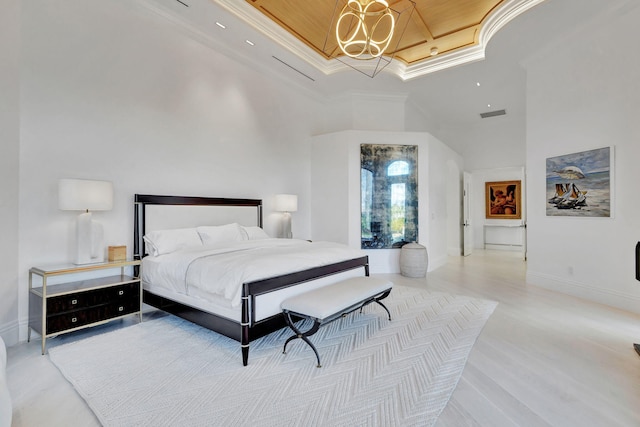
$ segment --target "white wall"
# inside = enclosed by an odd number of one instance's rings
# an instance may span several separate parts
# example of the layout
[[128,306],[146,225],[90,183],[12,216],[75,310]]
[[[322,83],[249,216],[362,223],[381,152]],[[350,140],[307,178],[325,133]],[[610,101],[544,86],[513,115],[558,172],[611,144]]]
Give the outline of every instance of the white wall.
[[[427,168],[428,178],[426,182],[428,194],[428,210],[420,213],[420,220],[428,224],[426,240],[422,234],[421,239],[426,242],[429,252],[429,270],[445,265],[448,255],[461,255],[462,250],[460,237],[462,220],[461,202],[462,198],[462,178],[463,162],[462,157],[431,134],[425,133],[417,133],[425,138],[427,142]],[[424,186],[426,181],[421,181],[418,186]],[[420,164],[421,169],[426,165]]]
[[511,112],[507,111],[507,116],[500,116],[483,119],[479,119],[475,126],[465,129],[466,136],[463,140],[463,148],[462,154],[465,160],[465,166],[467,170],[490,169],[506,167],[523,166],[525,162],[525,117],[513,113],[515,117],[510,117]]
[[[95,213],[94,218],[104,224],[106,244],[126,244],[131,256],[133,225],[133,194],[140,193],[262,198],[265,203],[265,229],[274,236],[279,228],[280,215],[272,212],[273,196],[277,193],[299,194],[299,208],[293,219],[294,234],[302,238],[309,237],[309,135],[313,132],[312,118],[322,115],[319,104],[297,93],[293,85],[265,76],[250,67],[241,65],[178,32],[159,16],[128,1],[71,0],[23,2],[22,25],[21,107],[19,245],[13,238],[2,248],[19,251],[19,286],[14,282],[8,289],[14,294],[19,287],[19,314],[22,340],[26,336],[27,306],[27,273],[30,266],[71,260],[75,213],[57,210],[57,179],[66,177],[112,180],[115,188],[114,210]],[[9,218],[2,226],[17,230],[17,222]],[[15,122],[9,136],[16,140]],[[17,141],[9,153],[17,152]],[[7,169],[17,175],[16,166]],[[18,217],[14,210],[6,215]]]
[[[612,11],[595,25],[585,26],[528,62],[527,110],[528,254],[527,282],[640,313],[640,283],[634,279],[634,247],[640,236],[640,199],[638,195],[640,147],[640,87],[637,80],[640,73],[640,57],[638,53],[636,27],[640,17],[640,6],[636,3],[621,11]],[[615,157],[613,218],[546,217],[545,158],[607,146],[615,146]]]
[[20,83],[19,79],[20,57],[20,26],[21,0],[6,0],[1,3],[0,26],[0,167],[0,233],[1,237],[0,254],[0,336],[8,343],[16,342],[18,335],[18,250],[19,246],[18,229],[19,220],[17,211],[19,186],[19,150],[20,128],[19,105]]
[[336,137],[332,134],[313,136],[311,146],[311,192],[313,196],[310,209],[311,213],[311,238],[349,244],[349,233],[350,223],[346,219],[354,215],[359,216],[359,209],[355,212],[350,212],[351,206],[349,202],[351,197],[359,198],[359,188],[357,194],[351,194],[350,177],[350,165],[359,161],[359,152],[355,154],[356,158],[351,158],[355,155],[352,147],[341,138]]
[[[427,132],[393,132],[353,130],[315,136],[312,140],[312,164],[311,183],[314,200],[312,208],[313,216],[312,239],[317,240],[332,240],[342,242],[354,247],[360,247],[361,236],[360,223],[360,144],[394,144],[418,146],[419,243],[426,245],[429,255],[429,271],[446,263],[451,238],[448,234],[451,222],[460,224],[460,211],[448,211],[448,198],[460,199],[460,185],[455,186],[453,193],[447,182],[452,164],[462,171],[462,158]],[[366,250],[370,259],[371,273],[399,273],[399,250],[395,249]],[[340,204],[348,201],[346,209]]]
[[420,114],[415,108],[407,107],[407,96],[400,94],[396,95],[376,93],[374,88],[370,93],[355,92],[349,91],[337,96],[333,96],[326,102],[324,113],[325,121],[323,129],[319,134],[323,134],[347,130],[401,131],[405,131],[406,121],[406,110],[412,112],[412,118],[417,121]]
[[404,130],[414,132],[428,132],[435,136],[433,130],[438,128],[438,121],[430,115],[415,105],[412,99],[408,96],[405,108],[405,117]]
[[466,171],[519,166],[525,165],[525,132],[526,126],[525,117],[523,112],[507,110],[507,116],[499,116],[483,119],[477,117],[476,121],[472,122],[466,127],[462,127],[458,124],[453,126],[447,123],[435,123],[432,129],[438,129],[433,134],[463,156]]

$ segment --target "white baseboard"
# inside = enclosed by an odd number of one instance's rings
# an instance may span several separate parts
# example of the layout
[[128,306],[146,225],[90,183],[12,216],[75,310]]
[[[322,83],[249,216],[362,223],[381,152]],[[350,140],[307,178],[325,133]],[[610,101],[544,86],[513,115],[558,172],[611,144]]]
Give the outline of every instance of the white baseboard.
[[640,298],[639,296],[613,290],[600,288],[578,282],[568,280],[543,273],[527,271],[526,276],[526,283],[532,285],[578,297],[624,310],[640,314]]
[[494,244],[488,243],[484,245],[484,249],[491,250],[505,251],[514,252],[518,252],[522,253],[523,249],[522,245],[514,245],[498,244]]
[[462,249],[459,247],[449,247],[447,251],[447,255],[450,256],[462,256]]

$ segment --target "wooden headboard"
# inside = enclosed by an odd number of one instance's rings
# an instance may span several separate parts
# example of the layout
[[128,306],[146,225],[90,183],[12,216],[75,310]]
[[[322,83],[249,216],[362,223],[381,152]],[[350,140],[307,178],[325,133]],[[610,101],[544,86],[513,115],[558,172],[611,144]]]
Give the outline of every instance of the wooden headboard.
[[134,259],[142,259],[146,254],[145,245],[143,237],[146,233],[157,230],[229,224],[235,222],[245,226],[257,226],[262,227],[262,200],[256,199],[218,198],[183,196],[149,195],[136,194],[134,202],[135,215],[134,222]]

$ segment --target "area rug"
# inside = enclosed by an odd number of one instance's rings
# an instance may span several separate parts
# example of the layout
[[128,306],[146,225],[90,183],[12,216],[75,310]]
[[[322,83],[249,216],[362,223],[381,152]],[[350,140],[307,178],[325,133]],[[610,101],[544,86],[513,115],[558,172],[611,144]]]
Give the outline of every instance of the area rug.
[[327,325],[311,338],[320,353],[322,368],[317,368],[313,351],[299,339],[290,343],[286,354],[282,354],[282,344],[292,333],[286,328],[251,343],[248,366],[242,366],[240,343],[170,315],[49,349],[50,359],[86,401],[104,426],[432,426],[446,405],[458,382],[469,354],[484,325],[496,306],[495,302],[395,285],[390,297],[384,300],[393,317],[390,322],[381,307],[371,303],[362,313],[356,312]]

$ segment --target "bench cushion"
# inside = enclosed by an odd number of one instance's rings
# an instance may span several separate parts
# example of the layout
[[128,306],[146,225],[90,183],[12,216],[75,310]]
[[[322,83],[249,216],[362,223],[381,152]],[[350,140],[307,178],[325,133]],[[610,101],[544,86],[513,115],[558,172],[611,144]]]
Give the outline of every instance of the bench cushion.
[[368,298],[379,294],[391,288],[394,284],[390,281],[385,279],[369,277],[355,277],[330,285],[312,290],[287,299],[281,303],[281,309],[301,314],[321,320],[329,317],[359,303]]

